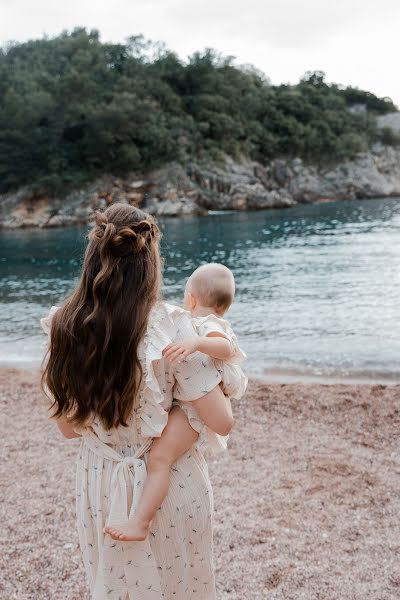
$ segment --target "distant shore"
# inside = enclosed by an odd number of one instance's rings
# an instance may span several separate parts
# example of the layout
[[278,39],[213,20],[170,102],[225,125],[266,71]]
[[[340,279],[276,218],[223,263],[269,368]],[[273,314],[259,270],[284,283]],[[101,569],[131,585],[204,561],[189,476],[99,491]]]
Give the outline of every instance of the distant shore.
[[[222,600],[264,599],[271,593],[275,599],[330,597],[396,598],[400,587],[400,570],[398,566],[398,544],[400,501],[398,490],[400,486],[399,449],[400,415],[398,405],[400,386],[372,385],[274,384],[251,380],[247,397],[234,406],[236,424],[230,440],[230,451],[209,463],[215,496],[215,551],[218,597]],[[0,483],[3,499],[1,510],[5,531],[0,541],[0,588],[6,598],[89,598],[76,535],[74,513],[74,471],[78,442],[64,440],[47,417],[47,402],[38,386],[39,372],[0,368],[0,430],[4,457],[0,465]]]
[[[0,228],[13,229],[28,227],[52,228],[86,224],[91,221],[94,209],[103,209],[115,202],[124,202],[140,208],[156,216],[169,217],[179,217],[193,215],[206,215],[210,212],[242,211],[288,208],[301,204],[318,204],[339,200],[393,197],[400,197],[400,148],[376,144],[367,152],[360,153],[355,159],[322,168],[305,162],[301,158],[273,159],[266,165],[249,159],[235,160],[227,156],[219,163],[214,162],[181,164],[174,162],[142,174],[134,173],[124,178],[106,174],[62,197],[43,192],[34,192],[28,188],[0,195]],[[400,113],[396,113],[396,118],[400,121]]]

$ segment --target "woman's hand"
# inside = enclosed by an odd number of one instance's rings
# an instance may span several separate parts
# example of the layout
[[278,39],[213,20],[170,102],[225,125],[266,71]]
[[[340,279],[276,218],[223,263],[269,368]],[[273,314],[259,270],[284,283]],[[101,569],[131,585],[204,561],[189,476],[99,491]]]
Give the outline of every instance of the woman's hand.
[[190,337],[182,339],[178,342],[170,343],[163,351],[163,357],[167,360],[172,364],[181,362],[190,355],[198,350],[199,341],[199,337]]

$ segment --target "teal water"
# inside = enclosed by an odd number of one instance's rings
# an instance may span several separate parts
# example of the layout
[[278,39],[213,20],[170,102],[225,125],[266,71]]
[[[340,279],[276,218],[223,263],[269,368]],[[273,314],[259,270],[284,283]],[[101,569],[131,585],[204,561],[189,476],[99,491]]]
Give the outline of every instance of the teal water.
[[[206,261],[223,262],[234,271],[237,285],[237,298],[228,316],[249,358],[247,368],[250,373],[281,377],[303,375],[400,379],[400,199],[377,199],[373,200],[339,202],[252,213],[229,213],[162,221],[163,237],[162,250],[165,258],[164,295],[169,301],[180,302],[185,280],[194,268]],[[79,271],[86,231],[82,229],[0,231],[0,274],[2,283],[0,293],[0,363],[29,366],[39,362],[45,344],[37,322],[52,304],[56,304],[71,291]]]

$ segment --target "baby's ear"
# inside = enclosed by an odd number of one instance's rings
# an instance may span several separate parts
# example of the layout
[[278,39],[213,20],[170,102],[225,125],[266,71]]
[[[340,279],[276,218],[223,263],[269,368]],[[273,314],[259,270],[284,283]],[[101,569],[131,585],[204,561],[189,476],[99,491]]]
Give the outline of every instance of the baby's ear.
[[197,304],[197,300],[195,296],[190,292],[187,292],[188,296],[189,305],[191,310],[194,310]]

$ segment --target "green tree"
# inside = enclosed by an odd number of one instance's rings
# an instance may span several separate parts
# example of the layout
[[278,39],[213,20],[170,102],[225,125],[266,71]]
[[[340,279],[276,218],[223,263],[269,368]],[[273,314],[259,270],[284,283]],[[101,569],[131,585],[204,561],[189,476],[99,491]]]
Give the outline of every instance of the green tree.
[[[272,86],[263,74],[248,66],[238,68],[231,57],[224,57],[211,49],[196,53],[184,62],[161,43],[153,43],[140,36],[133,36],[124,44],[101,43],[98,32],[78,28],[52,39],[45,38],[20,44],[14,43],[0,50],[0,191],[4,192],[22,185],[28,185],[51,191],[63,192],[103,172],[123,174],[176,160],[184,161],[205,156],[218,158],[226,154],[234,156],[245,155],[263,162],[277,156],[299,156],[311,162],[333,162],[352,157],[378,139],[387,144],[398,144],[397,136],[376,130],[375,115],[397,110],[390,99],[377,97],[369,92],[327,83],[323,72],[308,72],[297,85]],[[355,105],[365,106],[364,111],[352,110]]]

